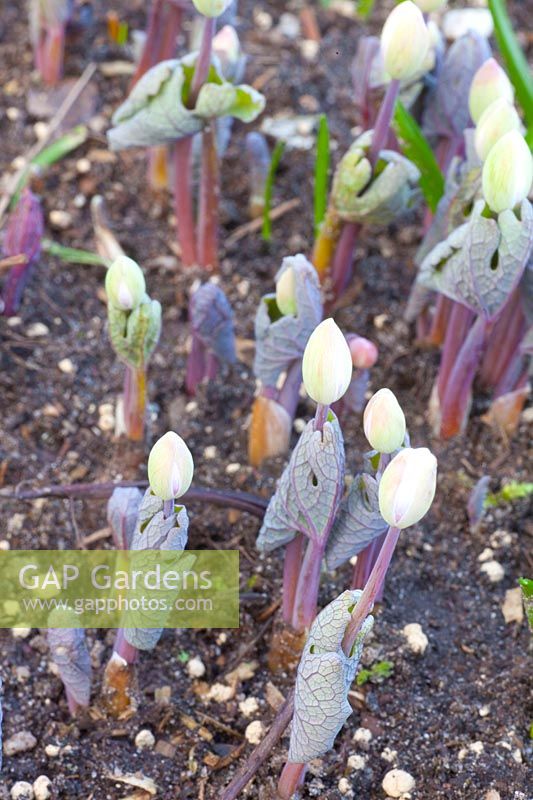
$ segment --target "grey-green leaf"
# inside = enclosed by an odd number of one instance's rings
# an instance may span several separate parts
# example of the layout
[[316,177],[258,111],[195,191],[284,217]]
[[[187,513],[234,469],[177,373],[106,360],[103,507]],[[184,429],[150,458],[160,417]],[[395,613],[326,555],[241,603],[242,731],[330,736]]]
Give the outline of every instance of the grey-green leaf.
[[367,617],[357,638],[351,655],[347,658],[342,649],[342,640],[353,609],[361,595],[361,591],[345,591],[320,613],[313,624],[298,668],[295,692],[295,707],[290,737],[289,762],[306,763],[330,750],[340,729],[352,712],[347,696],[359,663],[365,638],[373,624],[373,617]]
[[287,543],[299,532],[316,541],[324,541],[329,534],[339,506],[344,484],[345,455],[342,434],[337,419],[325,422],[323,432],[315,431],[314,419],[307,424],[280,479],[276,492],[270,502],[257,541],[258,550],[268,552]]

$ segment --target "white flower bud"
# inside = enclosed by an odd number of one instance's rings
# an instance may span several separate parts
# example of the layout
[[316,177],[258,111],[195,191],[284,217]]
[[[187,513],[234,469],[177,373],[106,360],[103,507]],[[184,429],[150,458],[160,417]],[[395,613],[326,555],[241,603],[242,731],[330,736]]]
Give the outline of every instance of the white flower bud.
[[500,98],[492,103],[489,107],[485,109],[479,120],[476,128],[474,141],[477,154],[481,161],[485,161],[492,147],[507,133],[512,130],[520,130],[521,124],[520,118],[515,108],[504,98]]
[[105,282],[105,288],[108,300],[113,306],[124,311],[135,309],[141,302],[147,290],[143,273],[137,262],[122,254],[114,260],[107,272]]
[[365,409],[363,417],[363,424],[365,435],[371,446],[380,453],[391,453],[401,447],[405,439],[406,427],[405,417],[401,407],[394,393],[387,388],[382,388],[372,396]]
[[415,0],[416,4],[422,12],[426,13],[430,13],[440,9],[446,4],[447,0]]
[[533,180],[533,159],[530,149],[520,132],[516,130],[512,130],[504,135],[491,149],[484,164],[482,172],[482,187],[485,200],[492,211],[499,213],[507,209],[513,209],[518,205],[528,196]]
[[304,352],[302,364],[303,381],[308,395],[317,403],[324,405],[330,405],[340,399],[345,393],[351,381],[353,369],[350,349],[343,334],[333,319],[329,318],[320,323],[311,334]]
[[205,17],[219,17],[224,13],[231,4],[232,0],[193,0],[193,3],[197,11]]
[[405,80],[410,78],[419,71],[426,57],[430,44],[430,35],[421,11],[411,0],[406,0],[395,7],[389,15],[383,27],[381,38],[381,51],[385,70],[391,79]]
[[497,99],[503,98],[512,104],[514,99],[514,89],[505,72],[494,58],[488,58],[481,66],[475,74],[470,87],[469,98],[469,110],[473,121],[477,123],[485,110]]
[[405,448],[396,455],[385,469],[379,485],[379,502],[380,512],[385,521],[391,526],[403,529],[415,524],[426,514],[432,503],[435,494],[436,486],[437,460],[428,448]]
[[182,496],[189,488],[192,481],[194,466],[192,455],[184,440],[174,432],[169,431],[157,441],[151,450],[148,461],[148,476],[151,489],[154,495],[164,500],[170,500]]
[[278,280],[276,286],[276,303],[280,312],[285,316],[295,316],[297,312],[296,293],[296,286],[295,273],[293,267],[288,267],[282,274]]

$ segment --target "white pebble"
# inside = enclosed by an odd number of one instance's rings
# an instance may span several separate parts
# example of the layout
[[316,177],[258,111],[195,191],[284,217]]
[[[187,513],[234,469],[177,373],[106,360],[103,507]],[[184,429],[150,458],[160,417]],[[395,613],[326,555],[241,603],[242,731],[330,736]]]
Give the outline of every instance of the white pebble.
[[155,743],[155,738],[153,734],[150,730],[146,729],[141,729],[137,734],[135,738],[135,745],[138,750],[152,749]]
[[350,792],[351,788],[350,783],[345,777],[343,777],[339,780],[338,785],[338,789],[341,795],[346,795]]
[[24,639],[29,636],[31,632],[31,628],[27,627],[17,627],[12,629],[12,634],[13,638],[20,639]]
[[64,230],[70,227],[72,223],[72,217],[70,213],[66,211],[57,209],[50,211],[49,218],[50,224],[54,227]]
[[34,782],[33,787],[34,794],[35,796],[35,800],[48,800],[52,796],[51,791],[52,783],[48,776],[44,775],[40,775]]
[[53,744],[49,744],[45,746],[45,750],[44,750],[47,757],[52,758],[58,757],[60,752],[60,747],[57,745]]
[[490,707],[487,705],[485,705],[479,708],[479,716],[483,718],[487,717],[490,713]]
[[8,119],[8,120],[13,122],[19,119],[20,115],[20,110],[16,107],[8,107],[6,110],[6,115]]
[[213,460],[217,458],[217,447],[213,445],[204,448],[204,458],[207,460]]
[[416,654],[423,654],[428,646],[428,639],[420,624],[416,623],[411,623],[404,626],[402,633],[406,637],[408,646],[411,651]]
[[382,782],[382,787],[388,797],[398,798],[412,790],[415,785],[415,780],[412,775],[401,769],[394,769],[388,772],[387,772]]
[[497,583],[501,581],[504,577],[505,571],[502,565],[496,560],[491,560],[493,561],[488,561],[482,564],[480,570],[486,574],[489,579],[492,583]]
[[29,731],[20,731],[9,737],[4,743],[3,748],[5,756],[11,756],[30,751],[34,749],[37,744],[37,740],[33,734]]
[[12,800],[33,800],[34,796],[33,788],[31,784],[25,781],[17,781],[13,786],[10,793]]
[[229,475],[236,474],[241,468],[241,467],[240,463],[235,462],[227,464],[225,472]]
[[48,327],[44,323],[36,322],[29,325],[26,331],[27,336],[31,338],[37,338],[47,336],[50,332]]
[[381,754],[382,759],[389,763],[394,763],[397,758],[397,751],[392,749],[388,747],[385,747]]
[[301,434],[305,428],[307,423],[304,419],[300,418],[296,418],[294,421],[293,426],[296,433]]
[[204,676],[206,671],[205,665],[202,660],[198,657],[194,657],[188,661],[187,666],[187,672],[191,678],[200,678]]
[[235,694],[235,688],[219,683],[215,683],[210,688],[206,696],[208,700],[213,700],[216,702],[226,702],[233,698]]
[[84,157],[77,160],[76,165],[76,169],[78,173],[83,174],[90,172],[91,168],[91,163],[89,159]]
[[506,591],[504,601],[501,609],[506,623],[509,624],[515,622],[521,624],[524,617],[524,609],[522,599],[522,591],[520,587],[516,587]]
[[245,731],[245,737],[248,742],[255,745],[259,744],[263,737],[265,732],[265,728],[263,724],[260,720],[255,720],[248,725]]
[[483,562],[485,562],[493,558],[494,553],[492,549],[490,547],[486,547],[479,555],[478,557],[478,561]]
[[347,765],[349,769],[353,771],[357,771],[361,770],[365,768],[366,764],[367,757],[363,755],[358,754],[354,754],[349,757],[347,761]]
[[188,413],[192,413],[196,411],[198,408],[198,403],[195,401],[190,401],[185,407],[185,411]]
[[244,298],[248,295],[250,288],[250,282],[247,280],[241,280],[237,285],[237,290],[240,296]]
[[239,709],[244,717],[250,717],[254,715],[259,709],[259,703],[255,697],[249,697],[239,703]]
[[501,797],[498,791],[492,789],[487,792],[487,793],[484,798],[484,800],[501,800]]
[[58,364],[59,370],[65,374],[72,374],[76,369],[71,359],[69,358],[63,358]]
[[5,540],[0,540],[0,551],[6,551],[10,550],[10,545],[9,541],[4,539]]
[[360,727],[355,732],[353,736],[353,741],[363,745],[368,745],[372,738],[372,732],[368,728]]

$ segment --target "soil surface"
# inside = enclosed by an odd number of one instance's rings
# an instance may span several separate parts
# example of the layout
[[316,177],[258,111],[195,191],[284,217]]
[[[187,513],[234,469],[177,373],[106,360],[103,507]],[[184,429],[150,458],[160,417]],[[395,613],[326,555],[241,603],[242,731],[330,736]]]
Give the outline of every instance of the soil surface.
[[[512,442],[504,442],[480,420],[485,400],[476,401],[467,434],[448,443],[432,439],[425,413],[438,362],[437,352],[416,349],[402,314],[414,273],[413,254],[422,234],[420,212],[387,229],[363,234],[358,245],[356,278],[347,304],[335,315],[341,327],[375,340],[381,353],[371,378],[372,390],[388,385],[401,400],[414,444],[431,446],[439,460],[438,494],[430,514],[420,525],[402,535],[363,664],[391,661],[395,669],[383,682],[354,686],[350,698],[355,710],[327,756],[312,763],[301,798],[383,798],[382,778],[395,765],[417,780],[411,797],[421,800],[529,800],[533,749],[527,735],[533,716],[529,633],[524,622],[506,624],[500,607],[521,574],[533,574],[531,518],[524,500],[488,512],[477,532],[470,531],[465,508],[473,484],[486,473],[494,490],[510,480],[528,480],[528,431],[524,420]],[[196,273],[181,273],[175,251],[175,227],[170,197],[151,193],[146,185],[144,152],[107,153],[104,133],[112,113],[126,93],[130,75],[105,76],[100,67],[125,58],[106,38],[104,3],[95,3],[93,25],[69,44],[65,74],[76,78],[91,59],[99,65],[92,82],[97,88],[88,141],[33,183],[45,206],[48,235],[69,246],[95,249],[88,201],[95,194],[103,194],[116,237],[145,270],[149,293],[163,303],[163,338],[150,365],[150,427],[144,447],[119,439],[101,422],[121,391],[122,371],[107,340],[102,267],[67,265],[44,254],[30,282],[18,318],[0,321],[0,487],[145,478],[149,445],[168,428],[179,430],[194,454],[196,485],[240,489],[270,497],[285,462],[281,457],[256,470],[246,464],[247,421],[256,384],[251,370],[254,313],[261,294],[270,290],[282,256],[311,250],[313,151],[286,150],[275,185],[274,205],[297,197],[301,204],[274,223],[270,247],[254,232],[229,245],[226,239],[247,221],[247,170],[242,160],[245,125],[237,124],[223,167],[221,282],[235,311],[240,363],[191,400],[183,391],[187,342],[187,298]],[[0,798],[7,797],[15,781],[34,781],[41,773],[52,779],[54,798],[148,797],[115,779],[118,773],[140,773],[156,782],[158,798],[217,798],[251,748],[243,733],[252,720],[273,721],[275,698],[290,691],[294,674],[270,674],[267,662],[281,580],[282,554],[261,558],[254,547],[259,523],[252,516],[191,504],[190,546],[240,548],[243,598],[240,630],[166,632],[154,653],[143,655],[138,666],[139,708],[134,718],[121,722],[107,720],[98,705],[103,668],[112,650],[112,632],[88,631],[95,672],[91,712],[75,722],[70,718],[60,680],[52,671],[44,636],[35,630],[22,639],[2,630],[0,674],[4,684],[4,741],[19,731],[31,731],[37,739],[34,750],[4,759]],[[353,106],[349,67],[359,35],[380,25],[381,9],[368,27],[326,9],[317,13],[322,40],[318,59],[307,61],[297,41],[280,34],[277,25],[286,7],[282,2],[243,3],[238,27],[250,57],[245,80],[259,84],[267,99],[266,115],[328,113],[336,159],[349,144],[358,120]],[[28,93],[38,89],[21,3],[3,0],[0,24],[0,167],[5,170],[34,143],[39,120],[28,106]],[[12,548],[75,548],[76,541],[106,527],[105,501],[40,500],[0,504],[0,537]],[[243,796],[270,799],[286,754],[286,737]],[[355,473],[365,448],[360,417],[354,415],[343,424],[349,469]],[[320,606],[350,585],[348,565],[322,581]],[[419,623],[430,641],[423,656],[412,653],[401,630],[409,623]],[[132,28],[143,28],[144,2],[113,3]],[[493,584],[482,570],[480,556],[500,562],[504,578]],[[233,686],[233,696],[220,703],[205,697],[214,683]],[[148,727],[157,739],[154,749],[138,751],[135,734]],[[204,677],[191,679],[186,663],[197,656],[207,667]],[[255,697],[259,709],[246,719],[238,703]],[[58,209],[70,215],[61,229],[51,223]],[[313,407],[303,400],[296,417],[308,419]],[[90,546],[111,546],[107,537]]]

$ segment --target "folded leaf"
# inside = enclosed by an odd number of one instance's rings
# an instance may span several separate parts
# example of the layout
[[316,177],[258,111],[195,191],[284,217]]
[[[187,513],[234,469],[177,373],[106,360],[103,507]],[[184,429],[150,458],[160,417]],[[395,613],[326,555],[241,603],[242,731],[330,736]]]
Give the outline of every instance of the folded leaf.
[[[51,628],[46,631],[52,659],[58,668],[61,679],[65,687],[79,706],[89,706],[91,683],[91,659],[85,643],[85,630],[78,628]],[[50,615],[50,624],[53,624],[53,615]]]
[[345,591],[324,609],[317,617],[313,624],[298,668],[295,692],[295,707],[292,725],[288,758],[291,762],[306,763],[330,750],[339,731],[353,710],[346,696],[355,676],[362,652],[364,641],[373,624],[373,617],[367,617],[357,638],[351,655],[347,658],[342,649],[342,640],[354,607],[361,595],[361,591]]
[[268,552],[291,541],[297,533],[302,533],[316,541],[324,540],[329,534],[339,506],[344,482],[345,455],[342,434],[337,420],[330,412],[330,418],[325,424],[322,432],[315,430],[314,420],[308,422],[280,479],[276,492],[269,503],[257,541],[258,550]]
[[111,304],[108,304],[108,313],[109,333],[112,345],[119,358],[131,366],[139,369],[146,365],[158,342],[161,330],[161,308],[160,303],[146,296],[142,303],[131,312],[118,309]]
[[366,474],[362,474],[355,477],[347,495],[341,504],[328,540],[326,552],[326,567],[331,570],[335,569],[360,552],[376,538],[385,532],[389,528],[379,512],[378,489],[379,484],[376,479]]
[[220,287],[210,282],[202,285],[192,296],[190,303],[190,313],[191,327],[206,349],[215,354],[221,363],[234,363],[236,359],[234,325],[234,314],[225,294]]
[[113,492],[107,503],[107,519],[112,531],[114,544],[117,549],[129,549],[137,523],[138,515],[143,496],[141,491],[134,487],[116,487]]
[[302,358],[305,347],[312,332],[322,319],[322,302],[319,281],[316,271],[303,255],[284,258],[280,269],[276,276],[276,282],[283,272],[290,267],[294,269],[296,289],[297,316],[282,316],[277,307],[274,294],[267,295],[262,298],[256,315],[255,326],[256,351],[254,365],[254,373],[264,386],[275,386],[282,372],[286,371],[294,361]]
[[247,122],[251,121],[262,112],[265,102],[263,95],[246,85],[234,86],[222,76],[218,59],[213,60],[206,83],[201,88],[194,109],[186,107],[198,54],[192,53],[182,58],[163,61],[148,70],[136,84],[127,100],[117,109],[112,120],[114,127],[108,131],[108,139],[111,150],[120,150],[128,147],[164,145],[200,132],[209,118],[232,116]]
[[465,305],[477,313],[484,315],[487,320],[492,320],[503,306],[511,292],[520,281],[533,247],[533,209],[528,201],[524,199],[518,217],[511,209],[499,213],[497,220],[483,216],[485,201],[480,199],[475,205],[469,221],[452,232],[445,241],[438,244],[426,257],[421,265],[418,279],[422,285],[435,290]]

